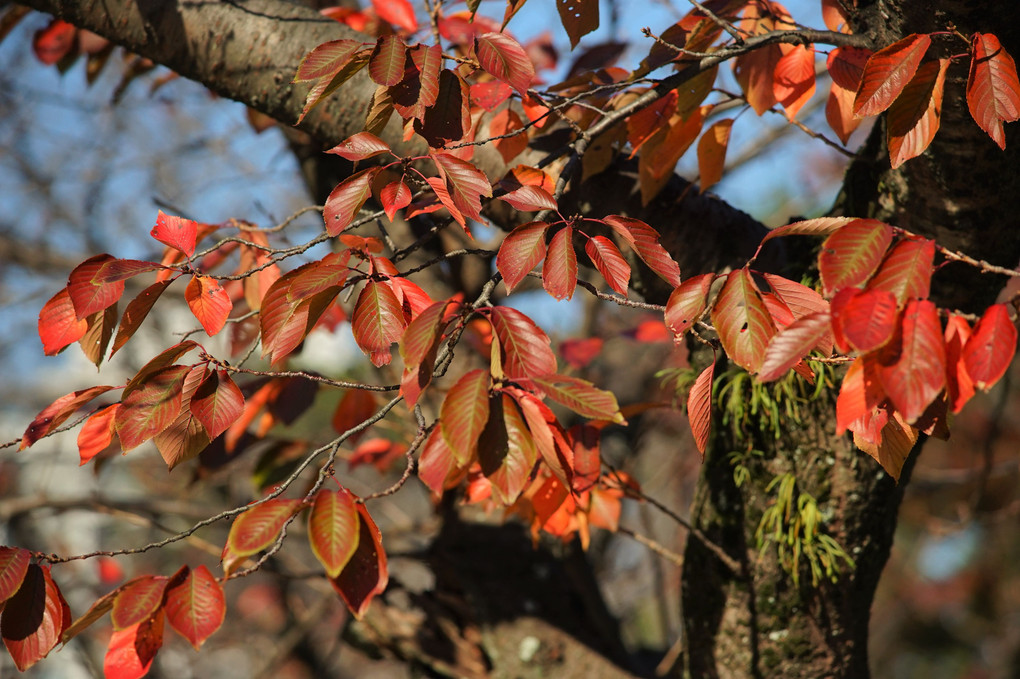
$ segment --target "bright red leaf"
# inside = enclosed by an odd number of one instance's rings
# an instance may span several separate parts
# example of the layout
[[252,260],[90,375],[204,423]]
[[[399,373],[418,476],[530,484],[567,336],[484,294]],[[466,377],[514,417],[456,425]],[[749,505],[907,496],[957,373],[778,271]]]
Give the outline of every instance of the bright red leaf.
[[[358,132],[325,152],[337,155],[351,161],[360,161],[391,151],[389,145],[370,132]],[[403,57],[400,62],[403,63]]]
[[783,376],[813,350],[824,336],[830,332],[830,318],[828,312],[817,312],[798,319],[772,336],[767,347],[759,372],[758,378],[763,382],[771,381]]
[[46,27],[35,32],[32,42],[32,48],[37,59],[44,65],[52,65],[56,64],[69,54],[74,47],[78,29],[70,23],[59,19],[52,19]]
[[327,199],[323,212],[324,220],[327,232],[331,236],[337,236],[353,222],[370,195],[372,183],[380,168],[368,168],[352,175],[343,181],[334,188]]
[[452,452],[446,444],[440,430],[436,429],[429,435],[418,461],[417,468],[419,479],[437,496],[442,495],[445,488],[447,479],[459,468]]
[[953,413],[958,413],[966,403],[976,393],[973,381],[966,369],[962,356],[964,348],[971,334],[971,327],[966,319],[952,313],[948,316],[944,334],[946,349],[947,381],[947,392],[948,404]]
[[593,265],[597,268],[611,288],[621,295],[626,296],[631,273],[631,268],[614,243],[604,236],[594,236],[587,240],[585,250]]
[[117,302],[124,292],[125,286],[123,280],[108,282],[98,282],[93,279],[105,263],[116,261],[111,255],[102,254],[91,257],[74,269],[69,276],[67,287],[77,318],[81,319],[104,310]]
[[390,346],[401,338],[406,324],[400,303],[397,299],[392,287],[385,282],[375,281],[368,281],[359,296],[354,308],[351,325],[355,340],[376,367],[388,364],[391,359]]
[[889,250],[879,269],[867,285],[869,290],[886,290],[894,294],[898,303],[902,306],[911,299],[923,299],[928,297],[933,269],[935,245],[932,240],[909,238],[900,241]]
[[285,524],[301,507],[301,500],[274,498],[255,505],[236,517],[230,529],[223,553],[223,564],[225,573],[229,574],[243,558],[268,548],[273,544]]
[[922,64],[914,76],[890,107],[887,116],[887,136],[891,165],[894,170],[907,160],[921,155],[931,142],[939,127],[946,70],[951,62],[948,58]]
[[214,439],[225,431],[241,416],[244,405],[244,398],[241,391],[231,379],[226,371],[221,369],[210,372],[198,387],[190,401],[190,409],[206,431],[210,440]]
[[962,357],[967,372],[977,388],[987,391],[1002,377],[1010,364],[1016,349],[1017,339],[1017,330],[1008,313],[1007,307],[1002,304],[996,304],[987,309],[975,327],[963,350]]
[[216,279],[205,276],[193,276],[185,291],[185,298],[192,312],[202,325],[206,333],[210,336],[217,334],[223,327],[233,306],[229,295]]
[[673,287],[679,286],[681,282],[679,265],[675,262],[659,241],[659,234],[647,224],[639,220],[611,214],[600,221],[610,226],[617,233],[622,236],[644,263],[654,272]]
[[912,34],[883,49],[876,52],[870,57],[864,69],[854,102],[854,114],[861,117],[876,115],[886,110],[900,94],[914,76],[923,57],[931,42],[930,37],[926,34]]
[[585,368],[601,353],[604,342],[600,337],[588,337],[586,338],[564,340],[559,346],[559,352],[564,361],[569,365],[577,369]]
[[114,388],[110,386],[96,386],[87,389],[76,391],[61,397],[45,408],[37,415],[25,430],[18,450],[23,450],[51,433],[56,429],[81,407],[98,396]]
[[493,140],[493,144],[506,163],[510,162],[528,147],[528,137],[524,130],[524,125],[516,111],[506,107],[494,115],[489,122],[489,136],[502,138]]
[[147,376],[144,381],[129,393],[125,390],[125,395],[115,417],[117,431],[123,450],[128,451],[157,435],[172,424],[180,412],[184,380],[191,369],[186,366],[170,366],[159,370]]
[[530,58],[523,48],[509,34],[492,32],[477,36],[475,43],[475,52],[481,67],[497,79],[506,83],[523,95],[526,93],[535,75],[534,67]]
[[194,253],[196,245],[198,227],[195,221],[168,215],[159,210],[156,224],[149,234],[158,241],[182,253],[190,258]]
[[59,292],[46,302],[39,314],[38,325],[38,332],[43,345],[44,354],[48,356],[56,355],[69,345],[81,339],[88,327],[87,320],[77,318],[67,287]]
[[372,0],[373,7],[380,18],[408,32],[413,32],[417,30],[418,26],[413,7],[408,0]]
[[168,583],[168,579],[164,577],[148,576],[142,576],[131,581],[121,588],[114,602],[111,614],[111,621],[115,630],[121,630],[138,624],[152,617],[163,604],[164,592]]
[[907,423],[915,422],[924,413],[928,406],[944,389],[946,378],[944,341],[937,310],[931,301],[911,301],[904,311],[902,323],[902,339],[900,353],[891,364],[884,364],[879,371],[881,383],[897,411]]
[[165,607],[167,618],[173,628],[188,640],[196,650],[220,627],[225,617],[226,607],[225,597],[222,587],[205,566],[201,565],[188,573],[183,582],[167,591]]
[[879,266],[892,240],[892,230],[888,225],[873,219],[856,219],[832,234],[823,244],[819,259],[819,269],[823,285],[827,295],[832,295],[841,288],[857,286],[867,281]]
[[108,679],[139,679],[148,673],[156,654],[163,644],[165,619],[164,613],[160,610],[156,615],[125,629],[115,630],[110,639],[107,651],[104,658],[104,676]]
[[412,192],[406,183],[401,179],[387,184],[380,192],[379,199],[388,218],[392,221],[395,217],[397,211],[406,207],[410,204],[412,197]]
[[111,445],[115,431],[115,417],[120,404],[116,403],[106,407],[91,416],[83,425],[77,437],[77,442],[80,458],[80,465],[84,465],[99,453]]
[[1004,150],[1005,146],[1003,123],[1020,120],[1020,82],[1014,61],[994,35],[975,33],[972,37],[970,70],[967,89],[967,101],[972,117],[985,132]]
[[675,289],[668,300],[664,316],[666,324],[674,334],[674,339],[677,343],[682,339],[683,335],[702,315],[707,307],[707,296],[716,274],[702,274],[688,279]]
[[869,290],[857,294],[838,310],[838,320],[844,336],[853,348],[863,353],[880,348],[892,338],[897,328],[899,321],[897,301],[893,294],[885,290]]

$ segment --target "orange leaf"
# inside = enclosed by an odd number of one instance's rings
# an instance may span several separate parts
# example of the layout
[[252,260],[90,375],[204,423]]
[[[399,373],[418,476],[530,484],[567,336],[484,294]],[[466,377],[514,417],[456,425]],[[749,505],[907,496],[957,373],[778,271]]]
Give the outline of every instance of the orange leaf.
[[890,107],[887,116],[887,134],[891,165],[894,170],[907,160],[919,156],[928,146],[939,128],[945,77],[950,60],[942,59],[937,61],[931,61],[921,65],[914,76]]
[[120,404],[116,403],[106,407],[89,417],[79,432],[77,439],[80,457],[80,465],[84,465],[99,453],[111,445],[115,429],[115,417]]
[[370,280],[362,290],[355,305],[351,325],[355,340],[376,367],[388,364],[391,360],[390,346],[400,340],[406,325],[401,306],[391,286],[384,282]]
[[216,279],[205,276],[193,276],[185,291],[185,298],[192,312],[202,325],[206,333],[210,336],[217,334],[223,327],[232,309],[232,303],[229,295]]
[[696,445],[703,458],[707,449],[711,426],[711,396],[715,361],[702,371],[689,392],[687,404],[687,414]]
[[220,627],[225,617],[226,603],[222,587],[205,566],[201,566],[189,572],[182,583],[168,590],[165,605],[166,616],[171,626],[186,638],[196,650]]
[[179,217],[167,215],[159,210],[156,224],[149,233],[152,237],[162,243],[184,254],[190,258],[194,253],[196,244],[198,227],[196,222]]
[[819,271],[826,294],[830,296],[841,288],[856,286],[866,282],[876,270],[881,262],[892,239],[892,230],[888,225],[873,219],[856,219],[845,225],[826,239],[819,256]]
[[117,595],[112,608],[111,619],[114,629],[119,631],[143,622],[153,616],[163,604],[164,592],[168,583],[167,577],[143,576],[133,580],[122,587]]
[[489,122],[489,136],[500,136],[511,135],[501,139],[496,139],[493,143],[505,162],[508,163],[525,150],[528,145],[528,138],[524,131],[524,125],[517,113],[511,109],[507,108],[495,114]]
[[704,132],[698,144],[697,152],[701,186],[701,190],[705,191],[722,178],[727,148],[733,123],[733,119],[726,119],[715,123]]
[[465,466],[474,456],[478,439],[488,419],[489,411],[489,375],[485,370],[475,369],[463,375],[447,394],[440,409],[440,424],[444,440],[453,453],[459,465]]
[[774,73],[773,92],[776,99],[783,106],[788,119],[793,120],[799,111],[811,98],[815,91],[815,51],[813,46],[796,45],[777,62]]
[[45,303],[39,315],[38,324],[38,332],[43,345],[45,355],[50,356],[57,354],[69,345],[81,339],[89,326],[85,318],[79,319],[76,314],[67,288],[65,287]]
[[104,660],[104,676],[108,679],[139,679],[148,673],[156,654],[163,644],[165,614],[159,610],[154,616],[125,629],[117,630],[112,634]]
[[149,374],[132,391],[125,390],[125,395],[115,417],[117,431],[124,451],[128,451],[155,436],[171,425],[177,417],[181,409],[182,392],[184,381],[191,369],[186,366],[170,366]]
[[856,94],[853,112],[860,117],[876,115],[886,110],[900,94],[914,75],[931,42],[930,37],[925,34],[912,34],[873,54],[867,62]]
[[313,552],[325,569],[328,577],[333,578],[338,576],[357,550],[360,532],[359,527],[359,515],[352,494],[343,487],[336,492],[322,490],[317,494],[309,517],[309,540]]
[[24,432],[20,445],[18,450],[23,450],[54,431],[58,427],[81,407],[98,396],[114,388],[110,386],[96,386],[87,389],[76,391],[61,397],[45,408],[36,416]]
[[685,333],[702,315],[707,307],[707,296],[710,288],[715,278],[715,274],[702,274],[688,279],[673,291],[667,303],[664,315],[666,324],[674,334],[674,341],[679,343]]

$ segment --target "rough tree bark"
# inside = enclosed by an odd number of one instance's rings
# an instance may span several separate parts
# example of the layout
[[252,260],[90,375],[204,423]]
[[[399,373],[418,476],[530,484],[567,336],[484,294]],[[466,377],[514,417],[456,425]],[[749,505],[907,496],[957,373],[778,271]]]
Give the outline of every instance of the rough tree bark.
[[[780,439],[753,432],[738,442],[720,421],[699,482],[693,522],[742,566],[733,573],[698,541],[690,540],[686,552],[683,603],[686,632],[684,662],[677,666],[693,677],[865,677],[868,673],[867,646],[868,615],[873,594],[890,548],[902,488],[909,476],[909,462],[898,487],[844,437],[835,437],[831,395],[804,406],[801,426],[786,426]],[[25,4],[88,29],[283,122],[295,123],[303,103],[304,88],[289,84],[300,58],[317,43],[356,35],[308,9],[278,0],[210,3],[181,0],[23,0]],[[1015,130],[1007,129],[1007,151],[1003,154],[969,118],[964,97],[965,69],[958,65],[949,70],[941,129],[929,151],[895,171],[890,170],[880,122],[851,168],[834,214],[876,217],[939,240],[941,244],[1005,266],[1016,265],[1020,252],[1012,217],[1020,211],[1020,178]],[[662,230],[685,274],[720,269],[746,258],[764,230],[754,219],[711,197],[685,191],[688,183],[678,177],[650,207],[639,206],[634,168],[623,161],[569,194],[566,199],[580,208],[643,218]],[[856,559],[856,568],[841,575],[835,584],[811,586],[809,577],[796,586],[769,549],[759,558],[753,535],[772,494],[764,488],[776,475],[794,473],[800,491],[813,495],[827,519],[825,529]],[[906,34],[957,29],[962,33],[994,32],[1012,54],[1020,54],[1020,30],[1013,18],[1012,4],[954,0],[859,0],[851,24],[878,45],[887,45]],[[373,89],[363,77],[345,85],[343,97],[335,97],[310,114],[300,127],[326,147],[360,130]],[[939,274],[936,289],[943,304],[973,312],[991,302],[1002,282],[953,264]],[[728,453],[752,448],[762,453],[749,459],[751,480],[737,487]],[[500,176],[504,166],[495,153],[481,148],[478,162],[490,176]],[[935,39],[943,57],[963,51],[958,39]],[[511,214],[490,214],[501,227],[512,226]],[[397,146],[399,128],[387,129],[387,140]]]
[[[689,541],[685,555],[683,606],[687,634],[685,668],[691,677],[869,677],[867,642],[869,612],[878,580],[889,554],[902,491],[923,441],[916,446],[897,486],[871,458],[854,449],[848,436],[836,438],[832,398],[810,404],[802,426],[788,426],[779,440],[755,434],[739,440],[718,421],[713,424],[719,432],[704,465],[694,512],[694,523],[743,564],[741,572],[731,573],[697,541]],[[1010,268],[1020,260],[1020,244],[1014,217],[1020,207],[1019,139],[1015,129],[1007,128],[1007,147],[1004,153],[971,121],[965,99],[967,68],[958,63],[949,70],[940,131],[926,154],[892,171],[890,167],[881,119],[847,174],[845,186],[832,213],[877,218],[935,239],[943,246]],[[831,583],[795,585],[777,561],[775,550],[767,548],[759,558],[753,533],[776,491],[766,492],[767,483],[783,472],[796,475],[798,490],[814,496],[827,520],[826,528],[856,560],[856,568]],[[881,0],[861,3],[852,21],[855,32],[869,34],[876,45],[887,45],[910,34],[956,29],[968,36],[975,32],[994,32],[1011,54],[1020,52],[1020,33],[1009,3]],[[994,301],[1004,280],[952,263],[937,274],[933,290],[940,305],[978,313]],[[753,447],[764,454],[752,458],[751,480],[737,489],[727,454]],[[941,58],[965,51],[957,38],[949,37],[934,42]]]

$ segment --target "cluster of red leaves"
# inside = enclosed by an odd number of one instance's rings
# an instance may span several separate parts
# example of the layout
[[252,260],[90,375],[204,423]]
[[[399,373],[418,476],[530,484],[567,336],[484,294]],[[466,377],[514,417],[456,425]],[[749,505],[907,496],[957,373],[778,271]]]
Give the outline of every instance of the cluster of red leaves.
[[0,547],[0,632],[6,647],[19,670],[24,671],[44,657],[59,643],[66,643],[109,612],[114,630],[104,662],[105,676],[115,679],[133,679],[146,673],[162,643],[165,622],[188,640],[196,650],[219,628],[225,617],[225,599],[221,585],[203,565],[193,570],[185,565],[172,576],[143,576],[130,580],[97,600],[84,615],[72,622],[70,610],[48,568],[31,562],[31,552],[20,548]]
[[[987,390],[1002,377],[1016,350],[1017,332],[1004,304],[991,306],[973,329],[965,318],[947,313],[945,327],[934,304],[927,299],[934,269],[935,243],[906,234],[874,219],[823,218],[794,223],[774,230],[765,239],[793,235],[825,235],[818,263],[824,296],[806,286],[771,274],[760,274],[747,267],[726,275],[723,285],[709,306],[709,294],[716,276],[710,273],[687,280],[674,291],[665,311],[666,322],[678,339],[709,311],[721,344],[729,358],[764,381],[776,380],[792,368],[810,380],[814,376],[803,360],[813,351],[828,358],[835,347],[841,354],[857,354],[843,382],[837,402],[837,429],[853,431],[856,445],[873,456],[896,478],[919,432],[945,437],[948,433],[947,412],[958,412],[977,389]],[[688,414],[700,450],[707,444],[711,414],[711,377],[714,366],[708,367],[698,379],[688,398]]]

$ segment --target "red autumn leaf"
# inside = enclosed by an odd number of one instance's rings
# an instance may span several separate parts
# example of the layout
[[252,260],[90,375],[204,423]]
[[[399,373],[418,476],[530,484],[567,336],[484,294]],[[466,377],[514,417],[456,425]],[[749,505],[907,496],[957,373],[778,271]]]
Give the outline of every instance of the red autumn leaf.
[[403,79],[406,53],[406,45],[397,35],[384,35],[379,38],[371,55],[369,65],[369,74],[373,81],[382,86],[390,86],[395,85]]
[[583,368],[590,364],[601,352],[604,342],[600,337],[588,337],[586,338],[564,340],[559,346],[559,352],[564,361],[569,365],[577,369]]
[[588,381],[568,376],[555,374],[539,377],[534,377],[533,381],[548,397],[582,416],[590,419],[610,421],[619,424],[625,424],[626,422],[619,408],[615,395],[611,392],[597,388]]
[[356,552],[360,533],[359,526],[359,516],[353,496],[343,487],[336,492],[322,490],[317,494],[310,513],[308,530],[310,546],[313,552],[324,568],[328,577],[333,578],[337,577]]
[[695,109],[685,118],[678,112],[669,119],[668,129],[664,135],[654,137],[642,151],[639,161],[639,176],[643,178],[651,177],[655,182],[642,181],[642,201],[647,204],[653,193],[657,194],[672,175],[679,160],[687,151],[700,134],[703,126],[706,107],[700,107]]
[[482,473],[489,479],[496,499],[506,506],[513,504],[525,487],[538,457],[535,444],[515,401],[505,393],[494,396],[491,403],[488,423],[479,440],[478,457]]
[[[376,412],[378,404],[373,392],[360,389],[348,389],[339,401],[331,422],[333,428],[337,433],[346,434],[356,427],[362,424]],[[367,430],[363,429],[359,431],[349,435],[348,441],[355,444]]]
[[473,102],[484,109],[489,112],[493,112],[511,96],[513,89],[505,83],[495,80],[486,82],[475,83],[470,86],[470,95]]
[[380,18],[408,32],[413,32],[417,30],[418,26],[413,7],[408,0],[372,0],[373,7]]
[[370,132],[359,132],[349,137],[326,152],[340,156],[350,161],[359,161],[374,157],[387,152],[392,152],[389,145]]
[[866,419],[885,401],[886,397],[878,378],[878,368],[876,356],[872,354],[857,358],[850,366],[842,382],[836,405],[836,434],[841,434],[849,428],[856,432],[858,428],[856,424]]
[[116,304],[102,311],[97,311],[86,318],[87,328],[79,343],[83,353],[88,360],[99,367],[105,355],[108,345],[113,333],[113,329],[117,322],[117,309]]
[[681,283],[679,266],[660,243],[658,232],[647,224],[639,220],[617,215],[610,215],[599,221],[608,225],[617,233],[622,236],[643,262],[654,272],[673,287],[678,287]]
[[355,305],[351,325],[355,340],[376,367],[388,364],[391,359],[390,346],[400,340],[406,325],[400,303],[397,299],[391,286],[384,282],[369,280],[362,290]]
[[546,257],[545,235],[549,225],[544,222],[531,222],[516,228],[504,238],[496,258],[496,266],[503,278],[508,294]]
[[973,118],[982,129],[1004,150],[1005,146],[1003,122],[1011,122],[1020,119],[1020,84],[1014,60],[1002,46],[997,37],[991,34],[975,33],[972,37],[970,69],[967,90],[968,107]]
[[524,96],[535,77],[534,66],[526,51],[509,34],[489,32],[475,38],[475,53],[482,68],[497,79],[506,83]]
[[684,334],[701,317],[707,307],[707,296],[716,274],[702,274],[688,279],[674,290],[667,303],[664,316],[666,324],[674,334],[674,341],[679,342]]
[[95,284],[111,283],[119,281],[123,281],[143,273],[166,268],[162,265],[152,262],[138,260],[118,259],[111,259],[102,264],[96,272],[92,279]]
[[702,371],[688,394],[687,411],[688,418],[696,446],[704,458],[706,452],[711,428],[711,415],[712,387],[715,363],[714,362]]
[[769,313],[747,270],[742,269],[729,274],[712,310],[712,320],[724,349],[732,360],[749,372],[756,372],[765,355],[766,348],[775,330]]
[[347,274],[346,267],[341,265],[324,265],[320,262],[307,264],[285,274],[270,287],[263,299],[259,315],[262,340],[262,353],[274,365],[297,348],[338,294]]
[[428,108],[435,104],[439,89],[439,81],[442,68],[442,51],[440,45],[416,45],[407,49],[404,78],[396,85],[388,89],[392,104],[397,113],[406,120],[410,118],[421,119]]
[[358,547],[338,577],[331,580],[332,585],[354,616],[360,619],[375,596],[385,591],[388,581],[387,559],[383,549],[381,535],[363,503],[357,503],[356,508],[360,517]]
[[873,219],[857,219],[844,226],[830,236],[823,244],[819,259],[820,276],[827,295],[832,295],[841,288],[860,285],[867,281],[879,266],[892,240],[892,230],[888,225]]
[[1017,339],[1017,329],[1009,317],[1007,307],[1002,304],[996,304],[987,309],[975,327],[963,350],[962,357],[967,372],[976,387],[987,392],[1004,374],[1011,362],[1016,349]]
[[0,604],[6,601],[18,591],[27,573],[32,554],[28,550],[16,547],[0,546]]
[[157,300],[172,282],[171,280],[163,280],[150,285],[137,295],[126,307],[120,321],[117,332],[112,345],[111,356],[117,353],[135,333],[146,317]]
[[804,285],[777,275],[766,273],[763,276],[771,289],[773,294],[783,302],[793,315],[797,319],[813,313],[829,311],[829,304],[818,292]]
[[400,340],[400,353],[405,365],[401,386],[401,393],[409,407],[414,407],[421,392],[431,382],[435,359],[441,342],[444,330],[449,320],[447,310],[452,302],[448,301],[434,303],[409,323]]
[[[463,227],[466,232],[470,233],[467,227],[466,220],[464,216],[455,204],[444,181],[439,177],[428,177],[427,182],[434,192],[442,207],[447,209],[450,213],[452,218]],[[430,209],[421,210],[425,213],[435,211],[439,207],[433,207]],[[410,215],[415,216],[419,212],[412,210]]]
[[725,158],[733,123],[733,119],[725,119],[715,123],[704,132],[698,144],[697,151],[701,190],[704,191],[719,181],[722,177],[725,162]]
[[422,482],[436,495],[442,495],[445,488],[447,479],[459,468],[452,452],[446,444],[440,431],[437,429],[432,431],[424,446],[417,465],[418,475]]
[[117,431],[122,448],[126,452],[155,436],[171,425],[180,413],[184,380],[191,369],[186,366],[170,366],[159,370],[147,376],[139,385],[124,396],[115,418]]
[[56,355],[69,345],[81,339],[88,327],[87,320],[77,318],[67,287],[59,292],[46,302],[39,314],[38,323],[38,332],[43,345],[44,354],[48,356]]
[[[350,57],[342,61],[342,65],[335,72],[320,78],[307,92],[304,106],[297,122],[300,124],[309,111],[334,92],[342,85],[362,69],[369,61],[370,49],[360,50],[354,52]],[[295,78],[295,83],[300,79]]]
[[91,257],[77,266],[69,276],[67,287],[77,318],[81,319],[104,310],[117,302],[124,292],[125,286],[123,280],[105,283],[95,281],[94,277],[106,263],[116,261],[111,255],[102,254]]
[[950,60],[942,59],[921,64],[914,76],[890,107],[887,116],[887,136],[891,165],[894,170],[907,160],[921,155],[931,142],[939,128],[945,77]]
[[401,179],[387,184],[380,192],[379,199],[388,218],[392,221],[395,217],[397,211],[406,207],[410,204],[412,197],[412,192],[406,183]]
[[152,617],[163,604],[164,592],[168,583],[168,579],[164,577],[148,576],[141,576],[124,585],[120,590],[114,602],[111,614],[111,621],[115,630],[121,630],[138,624]]
[[824,217],[794,222],[771,229],[762,240],[762,244],[774,238],[797,235],[810,236],[828,236],[834,233],[844,226],[856,220],[855,218],[843,217]]
[[165,608],[167,618],[173,628],[188,640],[196,650],[220,627],[225,617],[226,607],[225,597],[222,587],[205,566],[201,565],[189,572],[182,583],[167,590]]
[[270,547],[276,539],[283,527],[292,516],[301,509],[301,500],[274,498],[253,506],[237,516],[231,526],[223,553],[224,571],[229,573],[239,560]]
[[18,450],[23,450],[54,431],[81,407],[98,396],[114,388],[110,386],[97,386],[73,392],[59,398],[41,411],[33,420],[25,430]]
[[195,221],[168,215],[159,210],[156,224],[150,232],[151,236],[158,241],[182,253],[190,258],[194,253],[196,245],[198,227]]
[[867,286],[869,290],[886,290],[894,294],[898,303],[902,306],[911,299],[923,299],[928,297],[933,270],[933,263],[936,245],[931,240],[911,238],[900,241],[890,249],[878,270]]
[[323,215],[327,233],[331,236],[337,236],[353,222],[370,195],[372,183],[380,168],[375,167],[360,171],[350,176],[335,187],[330,194],[324,206]]
[[962,408],[976,393],[973,381],[966,369],[962,356],[964,348],[972,332],[968,320],[951,312],[948,316],[944,335],[946,350],[947,380],[947,392],[948,404],[953,413],[959,413]]
[[163,641],[165,615],[161,610],[154,616],[127,628],[115,631],[111,636],[104,659],[104,676],[108,679],[139,679],[147,674]]
[[555,199],[543,188],[536,186],[523,186],[498,197],[518,210],[523,211],[556,210],[557,206]]
[[931,42],[930,37],[926,34],[912,34],[871,55],[864,69],[855,99],[853,113],[860,117],[876,115],[886,110],[900,94],[914,76],[923,57]]
[[842,88],[833,79],[825,109],[826,121],[845,147],[853,133],[864,120],[854,115],[852,111],[855,94],[854,90]]
[[788,118],[793,121],[799,111],[811,98],[815,91],[815,51],[813,46],[796,45],[781,57],[774,68],[773,92],[776,99],[783,106]]
[[934,304],[928,300],[910,301],[904,312],[902,323],[902,339],[900,352],[893,363],[883,365],[879,372],[881,383],[897,411],[907,423],[914,422],[923,415],[928,406],[944,389],[946,378],[944,341],[937,311]]
[[74,47],[78,29],[74,25],[59,19],[52,19],[46,27],[35,32],[32,42],[32,48],[37,59],[43,64],[48,66],[56,64],[62,60]]
[[577,282],[577,261],[572,242],[573,228],[568,224],[555,233],[550,241],[544,263],[542,273],[543,286],[550,295],[559,300],[566,299],[571,299]]
[[489,411],[489,375],[485,370],[475,369],[463,375],[447,394],[440,408],[440,425],[445,442],[453,453],[458,463],[463,466],[471,460],[475,452],[478,439],[488,419]]
[[650,105],[631,115],[626,119],[627,131],[627,140],[631,148],[630,158],[634,156],[643,145],[653,137],[668,124],[676,109],[679,93],[675,90],[671,90]]
[[185,298],[192,312],[202,325],[206,333],[210,336],[217,334],[223,327],[233,306],[229,295],[216,279],[205,276],[193,276],[185,291]]
[[481,203],[481,196],[491,197],[492,193],[491,186],[483,173],[470,163],[447,153],[434,153],[430,155],[434,161],[446,185],[453,203],[463,215],[475,220],[480,219]]
[[208,368],[203,363],[192,367],[184,381],[181,399],[181,409],[174,421],[166,428],[154,437],[153,441],[170,471],[180,464],[196,456],[209,445],[210,439],[206,430],[191,409],[191,401],[199,387],[209,374]]
[[191,340],[186,340],[164,350],[141,368],[125,387],[122,395],[122,399],[139,387],[152,375],[158,371],[171,365],[188,352],[199,347],[198,343]]
[[244,396],[225,370],[221,370],[210,371],[207,377],[200,384],[190,400],[190,409],[206,431],[210,440],[214,439],[228,429],[242,414],[244,403]]
[[614,243],[604,236],[594,236],[587,240],[585,250],[593,265],[597,268],[611,288],[621,295],[626,296],[631,273],[631,268]]
[[332,78],[345,66],[349,63],[356,53],[362,48],[363,44],[357,41],[344,39],[328,41],[317,46],[302,59],[292,82],[300,82]]
[[555,373],[557,365],[549,337],[528,316],[513,308],[498,306],[490,308],[490,320],[493,331],[499,340],[499,345],[502,352],[502,364],[505,375],[512,380],[524,380],[539,376]]
[[834,31],[850,32],[846,15],[840,0],[822,0],[821,11],[824,23],[829,30]]
[[111,445],[115,429],[115,417],[120,404],[116,403],[106,407],[92,415],[83,425],[77,437],[77,442],[80,458],[80,465],[84,465],[99,453]]
[[30,563],[18,591],[4,603],[3,614],[0,618],[0,635],[17,668],[23,672],[47,655],[52,650],[71,621],[69,608],[56,583],[52,580],[49,568]]
[[795,366],[816,347],[819,342],[830,330],[830,318],[828,312],[817,312],[797,319],[771,337],[758,374],[759,381],[766,382],[778,379]]
[[493,141],[494,145],[503,158],[504,162],[508,163],[525,150],[528,145],[528,137],[525,131],[524,125],[517,113],[509,108],[505,108],[494,115],[489,122],[489,136],[494,137],[504,137]]
[[845,46],[832,49],[827,59],[827,69],[834,84],[843,89],[855,94],[860,84],[868,59],[872,56],[872,52],[864,48]]
[[599,26],[599,4],[597,0],[556,0],[556,5],[562,24],[570,39],[572,50],[576,47],[583,36],[596,30]]
[[863,353],[880,348],[892,338],[899,322],[899,318],[896,299],[893,294],[885,290],[869,290],[857,294],[837,311],[838,320],[844,336],[853,348]]

